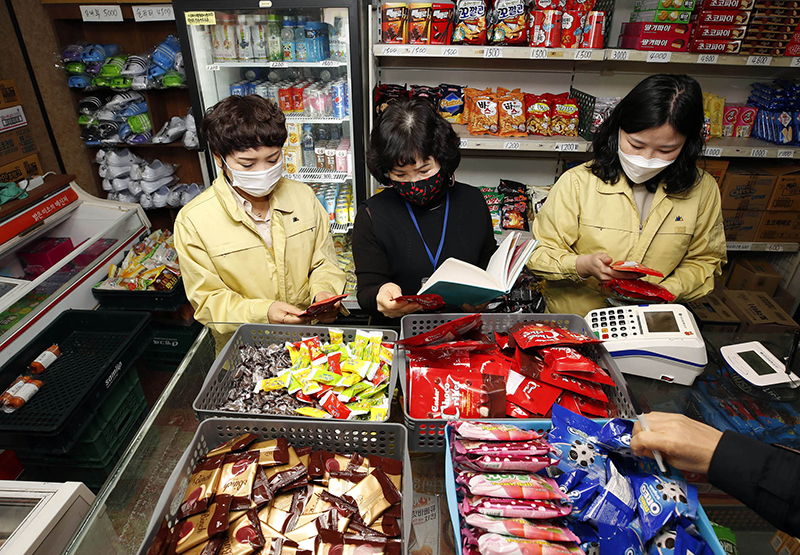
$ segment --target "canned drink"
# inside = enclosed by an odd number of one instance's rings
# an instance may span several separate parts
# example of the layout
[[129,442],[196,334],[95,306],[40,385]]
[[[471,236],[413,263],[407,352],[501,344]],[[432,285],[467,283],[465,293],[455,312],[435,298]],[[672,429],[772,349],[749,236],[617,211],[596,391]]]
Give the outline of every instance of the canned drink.
[[243,82],[238,82],[230,85],[230,96],[245,96],[245,87]]
[[244,90],[246,95],[255,94],[255,82],[250,81],[246,81],[244,84]]
[[296,83],[292,88],[292,111],[296,113],[304,113],[304,107],[303,90],[307,85],[303,83]]
[[345,84],[341,82],[334,82],[331,86],[332,108],[331,112],[334,118],[342,119],[346,117],[347,113],[346,88]]
[[269,99],[269,85],[264,82],[259,82],[255,87],[254,95],[255,94],[265,99]]
[[282,112],[287,113],[291,113],[293,108],[292,99],[292,91],[291,87],[287,85],[284,85],[279,88],[279,105]]

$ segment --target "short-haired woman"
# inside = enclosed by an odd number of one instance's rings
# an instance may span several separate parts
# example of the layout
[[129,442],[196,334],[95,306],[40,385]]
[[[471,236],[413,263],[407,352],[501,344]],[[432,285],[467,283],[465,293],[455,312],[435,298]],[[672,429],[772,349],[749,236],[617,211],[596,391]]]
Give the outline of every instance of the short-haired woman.
[[659,283],[683,302],[707,295],[713,288],[713,281],[726,261],[726,247],[720,205],[720,193],[713,177],[695,166],[704,146],[702,132],[704,121],[702,90],[696,80],[684,75],[653,75],[640,82],[617,106],[595,135],[593,142],[594,160],[567,171],[553,187],[533,225],[533,233],[540,243],[528,262],[528,267],[536,274],[546,279],[545,295],[548,312],[585,315],[588,311],[608,305],[600,283],[616,278],[632,277],[609,267],[613,261],[636,261],[662,272],[665,277]]
[[[206,112],[201,130],[221,172],[210,187],[181,210],[175,222],[175,241],[188,298],[195,309],[195,318],[201,322],[236,322],[290,324],[307,323],[309,319],[299,316],[311,303],[329,298],[343,290],[347,276],[339,269],[329,229],[328,215],[308,185],[283,178],[282,146],[287,136],[284,116],[275,104],[258,96],[227,97]],[[334,321],[339,303],[317,319],[324,322]]]
[[415,99],[403,99],[392,102],[383,113],[371,134],[367,160],[370,172],[386,189],[361,205],[354,221],[353,252],[358,284],[358,300],[361,308],[376,317],[396,318],[421,310],[420,304],[392,300],[400,296],[416,294],[426,279],[448,258],[453,257],[485,269],[497,246],[487,205],[478,189],[455,181],[454,174],[460,162],[459,138],[449,123],[440,116],[428,101]]

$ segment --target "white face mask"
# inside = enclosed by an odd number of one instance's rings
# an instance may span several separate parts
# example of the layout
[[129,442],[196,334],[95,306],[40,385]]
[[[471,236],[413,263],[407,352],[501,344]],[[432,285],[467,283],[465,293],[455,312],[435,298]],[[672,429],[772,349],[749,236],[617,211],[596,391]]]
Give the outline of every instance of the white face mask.
[[233,181],[232,185],[244,192],[255,197],[263,197],[268,195],[273,191],[283,172],[283,162],[281,157],[273,166],[265,170],[259,171],[245,171],[232,169],[222,158],[223,164],[228,168],[231,173]]
[[[670,161],[654,158],[648,159],[638,155],[631,155],[624,153],[618,146],[618,156],[623,170],[630,181],[636,184],[644,183],[658,174],[665,168],[672,164],[674,160]],[[618,145],[621,141],[621,134],[618,138]]]

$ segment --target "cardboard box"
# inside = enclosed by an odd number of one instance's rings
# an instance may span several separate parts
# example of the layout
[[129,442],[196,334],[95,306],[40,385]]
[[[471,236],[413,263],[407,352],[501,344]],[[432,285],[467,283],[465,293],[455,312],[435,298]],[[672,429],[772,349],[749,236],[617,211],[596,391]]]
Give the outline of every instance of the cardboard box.
[[721,193],[722,201],[721,205],[723,209],[736,210],[765,210],[769,199],[772,193],[776,180],[775,176],[760,174],[740,168],[728,168],[724,178]]
[[0,133],[0,166],[4,165],[29,155],[38,152],[29,125],[21,128],[3,133]]
[[778,211],[800,211],[800,164],[774,164],[770,165],[766,164],[758,166],[757,171],[764,174],[776,176],[776,180],[774,189],[767,206],[767,210]]
[[741,48],[741,40],[711,40],[694,38],[690,44],[689,51],[693,53],[708,53],[728,55],[737,54]]
[[21,95],[16,85],[16,81],[13,79],[8,79],[4,80],[0,80],[0,108],[5,108],[22,104],[22,100]]
[[695,13],[690,22],[700,25],[734,25],[739,26],[748,24],[752,12],[743,10],[731,10],[719,11],[714,10],[712,11],[702,11]]
[[689,38],[665,38],[641,36],[641,37],[621,35],[618,42],[619,48],[643,51],[676,52],[684,52],[688,49]]
[[783,307],[787,309],[794,306],[795,298],[789,291],[785,289],[781,286],[779,286],[773,297],[779,306]]
[[740,320],[725,304],[722,298],[717,293],[713,292],[703,297],[687,303],[695,316],[701,331],[708,332],[737,332],[740,325]]
[[692,33],[694,38],[712,40],[736,40],[745,38],[748,26],[744,25],[739,26],[733,25],[699,25],[694,27]]
[[787,536],[777,551],[778,555],[798,555],[800,552],[800,540],[787,535]]
[[43,175],[43,171],[39,160],[37,154],[30,155],[0,167],[0,182],[18,182],[22,179],[32,175]]
[[644,22],[622,23],[620,35],[635,37],[667,38],[669,39],[676,38],[685,38],[691,35],[693,26],[686,24],[650,23]]
[[23,127],[27,125],[27,121],[25,117],[24,112],[21,105],[5,108],[0,108],[0,133]]
[[779,551],[781,546],[785,543],[787,539],[792,538],[786,533],[778,530],[769,543],[775,552]]
[[636,0],[634,8],[636,12],[655,10],[684,11],[691,12],[695,9],[696,4],[695,0]]
[[764,212],[758,211],[748,211],[722,210],[723,222],[726,240],[733,242],[750,242],[754,241],[756,232]]
[[728,288],[735,290],[762,291],[766,293],[770,296],[774,295],[781,281],[782,277],[766,260],[748,258],[737,260],[728,282]]
[[645,22],[668,23],[681,23],[685,24],[690,22],[691,18],[692,12],[682,11],[653,10],[649,11],[632,12],[630,16],[630,22]]
[[697,165],[708,173],[712,175],[717,182],[717,184],[721,187],[726,173],[729,166],[729,161],[710,158],[702,158]]
[[63,238],[47,237],[35,241],[27,246],[23,249],[17,252],[17,256],[21,262],[26,275],[34,278],[37,277],[49,269],[74,250],[73,243],[69,237]]
[[800,328],[777,304],[773,299],[763,292],[744,291],[727,289],[724,293],[725,304],[741,320],[740,333],[777,333],[794,332]]
[[700,9],[705,11],[712,10],[751,10],[754,6],[756,2],[755,0],[701,0],[699,3]]
[[755,235],[754,241],[779,242],[796,242],[800,241],[800,212],[777,212],[767,211],[762,217]]

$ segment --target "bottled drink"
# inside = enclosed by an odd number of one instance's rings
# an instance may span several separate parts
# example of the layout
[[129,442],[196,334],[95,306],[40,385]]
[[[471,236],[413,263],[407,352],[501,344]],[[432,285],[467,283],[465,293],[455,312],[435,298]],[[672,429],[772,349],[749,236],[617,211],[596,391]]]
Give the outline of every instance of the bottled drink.
[[332,138],[328,130],[326,125],[323,124],[318,126],[316,130],[316,134],[317,140],[322,141],[327,141]]
[[314,139],[310,124],[304,124],[303,128],[303,132],[301,140],[302,148],[302,163],[303,167],[311,168],[316,167],[316,160]]
[[238,24],[236,29],[237,42],[236,47],[238,59],[244,61],[252,60],[254,57],[253,43],[252,39],[251,28],[252,21],[250,17],[243,15],[238,15]]
[[289,62],[296,61],[295,54],[295,45],[294,41],[295,31],[295,27],[294,18],[291,16],[283,16],[283,28],[281,32],[281,36],[283,51],[283,60]]
[[330,139],[333,140],[337,140],[341,139],[341,125],[337,124],[332,124],[334,125],[330,125]]
[[281,24],[278,15],[268,15],[267,34],[267,38],[269,61],[274,62],[283,62],[283,52],[281,36]]
[[235,15],[229,14],[221,14],[216,25],[214,27],[213,47],[214,51],[214,62],[236,61],[236,26],[237,20]]
[[298,16],[296,26],[294,30],[295,56],[296,61],[301,62],[307,61],[307,54],[305,34],[305,28],[306,20],[305,16]]
[[251,28],[251,34],[253,45],[253,56],[256,61],[266,61],[268,58],[267,33],[266,26],[263,16],[257,15],[253,15],[253,24]]

